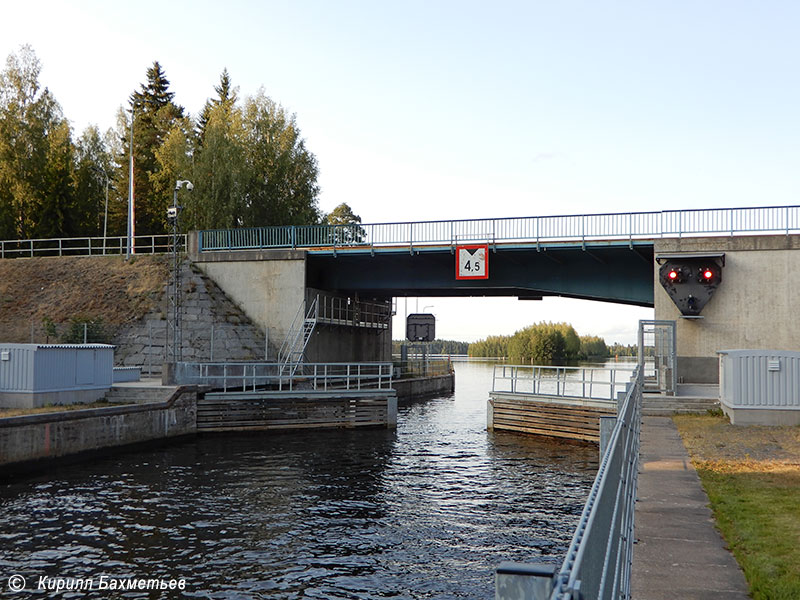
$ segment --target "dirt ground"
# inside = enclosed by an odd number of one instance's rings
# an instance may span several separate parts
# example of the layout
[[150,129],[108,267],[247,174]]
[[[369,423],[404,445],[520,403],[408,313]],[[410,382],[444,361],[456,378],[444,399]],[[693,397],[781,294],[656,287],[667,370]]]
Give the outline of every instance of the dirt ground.
[[31,327],[35,330],[35,342],[42,342],[43,329],[42,322],[47,318],[58,324],[67,322],[74,317],[102,318],[105,325],[113,330],[144,315],[154,307],[166,284],[169,271],[165,256],[138,256],[127,263],[121,256],[109,257],[54,257],[24,258],[0,260],[0,342],[31,342]]
[[727,417],[707,415],[675,415],[674,419],[687,449],[693,459],[707,461],[745,462],[749,461],[796,467],[800,465],[800,427],[742,426],[731,425]]

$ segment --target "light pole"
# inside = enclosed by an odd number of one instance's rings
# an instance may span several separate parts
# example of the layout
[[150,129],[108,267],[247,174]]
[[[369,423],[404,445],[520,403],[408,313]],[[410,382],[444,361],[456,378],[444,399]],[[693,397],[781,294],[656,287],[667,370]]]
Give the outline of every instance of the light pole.
[[132,102],[130,132],[129,153],[129,178],[128,201],[128,216],[127,231],[126,260],[129,260],[131,254],[135,252],[133,245],[133,239],[135,235],[134,178],[134,155],[133,138],[135,114],[135,110],[139,103],[134,101]]
[[101,167],[97,166],[93,166],[94,170],[103,175],[106,183],[105,196],[104,222],[103,227],[103,254],[106,255],[107,237],[108,206],[109,178],[105,169]]
[[108,209],[109,178],[107,174],[103,171],[106,181],[105,201],[104,216],[103,239],[103,254],[106,255],[107,237]]
[[172,306],[172,361],[175,366],[182,360],[181,311],[180,312],[181,298],[180,288],[181,284],[180,265],[180,235],[179,216],[181,208],[178,204],[178,191],[185,186],[188,191],[193,191],[193,184],[187,180],[177,180],[174,190],[172,206],[167,208],[167,220],[172,224],[173,268],[173,276],[171,300]]

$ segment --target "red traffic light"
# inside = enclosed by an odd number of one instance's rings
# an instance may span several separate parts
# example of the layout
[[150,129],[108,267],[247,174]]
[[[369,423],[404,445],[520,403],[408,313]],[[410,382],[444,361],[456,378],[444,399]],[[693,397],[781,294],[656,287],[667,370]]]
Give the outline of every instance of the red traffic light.
[[685,273],[681,267],[674,267],[669,270],[665,272],[666,282],[673,284],[683,283],[685,279]]
[[701,270],[701,276],[702,280],[706,282],[710,282],[713,278],[714,274],[712,270],[708,268],[705,268]]

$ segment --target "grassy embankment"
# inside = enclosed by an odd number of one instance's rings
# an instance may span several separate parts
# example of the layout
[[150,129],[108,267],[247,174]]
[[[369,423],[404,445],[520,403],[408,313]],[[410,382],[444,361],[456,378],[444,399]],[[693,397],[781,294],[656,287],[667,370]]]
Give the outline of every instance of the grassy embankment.
[[800,600],[800,427],[745,427],[729,425],[727,417],[706,415],[681,415],[674,418],[709,498],[718,527],[745,574],[754,600]]
[[58,339],[46,339],[43,324],[45,320],[50,320],[63,331],[70,319],[76,317],[101,320],[111,338],[123,327],[142,317],[155,307],[167,281],[169,271],[166,257],[158,255],[145,255],[129,261],[117,256],[23,258],[0,260],[0,342],[21,343],[34,341],[38,343],[62,341]]
[[[126,325],[140,318],[155,307],[168,276],[168,264],[165,256],[144,256],[128,261],[119,256],[97,257],[49,257],[0,260],[0,342],[18,343],[23,342],[58,342],[62,340],[45,338],[43,323],[46,318],[55,323],[62,332],[71,318],[82,317],[101,320],[112,340],[115,333]],[[94,403],[26,409],[0,408],[0,418],[23,415],[114,406],[104,401]]]

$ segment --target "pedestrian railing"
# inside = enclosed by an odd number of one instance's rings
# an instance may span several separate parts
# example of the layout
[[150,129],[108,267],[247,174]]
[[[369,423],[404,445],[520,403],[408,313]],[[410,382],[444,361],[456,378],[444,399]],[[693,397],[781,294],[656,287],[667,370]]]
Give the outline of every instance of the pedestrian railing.
[[239,362],[181,362],[176,365],[175,378],[177,384],[190,384],[203,385],[226,391],[243,391],[272,390],[282,391],[305,390],[327,391],[332,390],[357,390],[392,389],[392,363],[298,363],[294,369],[286,369],[285,363]]
[[493,375],[492,392],[510,393],[539,396],[615,401],[618,393],[625,390],[631,375],[631,369],[612,368],[531,366],[502,364],[494,366]]
[[773,206],[769,207],[681,210],[644,212],[523,217],[462,220],[331,225],[255,227],[237,229],[205,230],[199,232],[199,250],[206,251],[275,248],[304,248],[335,252],[339,248],[385,248],[395,246],[412,248],[429,245],[455,245],[463,243],[540,243],[556,241],[629,240],[706,235],[728,235],[762,233],[791,233],[800,231],[800,206]]
[[[54,256],[83,256],[116,255],[126,254],[127,248],[127,240],[126,236],[116,237],[48,238],[17,240],[0,240],[0,259],[27,257]],[[133,254],[150,254],[171,252],[173,245],[173,236],[169,234],[137,236],[133,239]],[[185,248],[186,236],[181,234],[181,245]]]
[[597,474],[565,558],[559,569],[545,563],[521,564],[504,562],[496,571],[496,600],[506,600],[524,598],[530,600],[626,600],[630,598],[630,580],[634,535],[634,518],[641,423],[642,379],[638,368],[620,399],[616,424],[607,443]]
[[[641,240],[706,235],[767,234],[788,234],[800,232],[800,205],[758,207],[658,211],[644,212],[540,216],[460,220],[331,225],[277,226],[198,231],[198,250],[206,251],[282,248],[304,248],[312,251],[336,253],[338,249],[355,248],[370,250],[397,247],[411,251],[418,247],[470,243],[516,243],[579,242],[583,244],[597,240]],[[126,238],[122,236],[10,240],[0,240],[0,258],[44,256],[121,254],[126,252]],[[171,235],[135,236],[135,253],[155,253],[171,251]]]
[[391,302],[382,302],[366,301],[350,297],[320,292],[313,295],[317,298],[319,306],[317,313],[317,320],[321,323],[379,329],[387,329],[393,313]]

